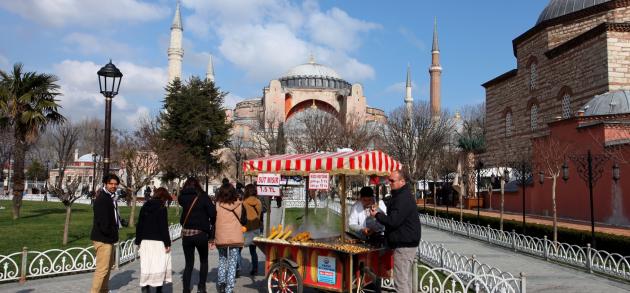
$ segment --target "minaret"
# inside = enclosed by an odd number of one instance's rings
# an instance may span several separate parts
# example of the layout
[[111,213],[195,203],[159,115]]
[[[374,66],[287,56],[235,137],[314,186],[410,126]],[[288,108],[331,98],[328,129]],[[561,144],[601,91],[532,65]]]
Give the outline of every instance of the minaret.
[[181,19],[180,8],[180,3],[178,0],[175,13],[171,28],[170,44],[168,50],[168,81],[169,83],[176,78],[181,78],[182,66],[182,61],[184,53],[182,46],[183,28]]
[[213,60],[212,55],[210,55],[208,64],[207,69],[206,76],[206,80],[214,82],[215,80],[214,69],[213,64]]
[[437,19],[435,19],[434,26],[433,38],[432,51],[432,62],[429,70],[430,76],[430,92],[431,114],[434,119],[439,119],[440,111],[440,100],[441,76],[442,68],[440,64],[440,54],[438,44],[437,23]]
[[408,119],[412,117],[413,106],[413,102],[411,80],[410,71],[410,67],[408,64],[407,71],[406,88],[406,92],[404,100],[406,107],[407,115]]

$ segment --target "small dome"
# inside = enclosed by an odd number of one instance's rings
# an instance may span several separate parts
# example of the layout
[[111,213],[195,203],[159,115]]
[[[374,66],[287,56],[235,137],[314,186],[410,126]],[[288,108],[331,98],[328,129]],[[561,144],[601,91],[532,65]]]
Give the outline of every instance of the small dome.
[[316,63],[312,56],[308,63],[299,65],[291,69],[280,78],[284,78],[302,76],[325,77],[341,79],[340,75],[331,68],[320,64]]
[[584,116],[588,116],[605,115],[615,114],[630,113],[630,90],[620,90],[618,91],[610,92],[593,97],[583,108]]
[[539,24],[544,21],[552,19],[572,13],[589,7],[601,4],[612,0],[550,0],[549,4],[545,8],[541,13],[536,24]]
[[[89,154],[82,155],[82,156],[78,158],[77,162],[88,162],[92,163],[93,162],[92,153],[87,153]],[[96,160],[98,161],[100,160],[100,156],[98,155],[97,154]]]

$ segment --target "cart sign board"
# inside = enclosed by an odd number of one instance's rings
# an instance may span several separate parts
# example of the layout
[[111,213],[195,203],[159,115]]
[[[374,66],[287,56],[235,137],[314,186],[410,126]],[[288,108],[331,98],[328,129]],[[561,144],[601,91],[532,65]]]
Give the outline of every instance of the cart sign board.
[[257,187],[256,185],[256,192],[258,192],[258,196],[280,196],[280,186],[262,186],[258,185]]
[[264,173],[262,173],[257,175],[257,185],[260,186],[279,186],[281,177],[280,174]]
[[336,282],[336,260],[334,257],[322,256],[318,256],[318,260],[317,281],[323,283],[334,285]]
[[329,174],[327,173],[310,173],[309,176],[309,190],[328,190],[329,188]]
[[258,174],[258,178],[256,178],[256,190],[259,196],[280,196],[280,174],[275,174],[265,173],[263,174]]

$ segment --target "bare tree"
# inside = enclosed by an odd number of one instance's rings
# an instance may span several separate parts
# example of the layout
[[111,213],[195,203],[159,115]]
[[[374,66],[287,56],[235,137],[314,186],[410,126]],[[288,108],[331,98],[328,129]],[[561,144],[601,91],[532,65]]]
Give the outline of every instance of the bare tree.
[[278,154],[284,152],[287,144],[284,130],[285,126],[281,118],[270,114],[263,114],[262,112],[258,114],[256,121],[251,126],[251,133],[250,137],[251,143],[251,149],[256,155],[261,156]]
[[70,122],[66,122],[66,123],[56,126],[51,134],[51,144],[57,160],[59,169],[59,177],[55,185],[57,189],[61,189],[63,180],[65,175],[65,171],[69,162],[71,162],[74,149],[76,148],[81,137],[81,129],[76,125]]
[[533,149],[536,154],[535,168],[544,174],[548,178],[552,178],[552,203],[553,225],[553,241],[557,243],[557,215],[556,192],[556,188],[557,180],[561,173],[563,164],[568,152],[569,148],[567,144],[562,143],[558,140],[550,136],[542,137],[535,140],[533,145]]
[[[432,164],[432,158],[436,152],[440,151],[448,145],[449,137],[453,129],[453,125],[451,120],[445,118],[437,120],[431,118],[430,106],[428,102],[424,101],[419,101],[414,104],[411,118],[409,118],[405,106],[397,108],[389,114],[387,122],[380,130],[379,146],[407,167],[410,176],[414,182],[429,172]],[[443,113],[440,117],[449,117],[448,113]]]
[[68,237],[70,224],[71,220],[72,206],[75,201],[79,198],[81,194],[77,195],[77,192],[81,184],[77,177],[73,177],[73,179],[65,182],[65,188],[57,186],[52,187],[51,193],[60,199],[66,209],[66,215],[64,224],[64,228],[62,244],[65,246],[68,242]]
[[299,153],[309,153],[321,151],[335,151],[338,139],[336,137],[340,123],[338,116],[316,109],[307,109],[297,114],[286,123],[286,131],[288,140],[292,149]]
[[334,136],[338,139],[335,143],[337,147],[348,148],[355,150],[366,150],[372,145],[379,134],[377,128],[372,124],[367,123],[357,116],[356,115],[348,114],[347,116],[339,115],[340,124],[337,129],[337,134]]

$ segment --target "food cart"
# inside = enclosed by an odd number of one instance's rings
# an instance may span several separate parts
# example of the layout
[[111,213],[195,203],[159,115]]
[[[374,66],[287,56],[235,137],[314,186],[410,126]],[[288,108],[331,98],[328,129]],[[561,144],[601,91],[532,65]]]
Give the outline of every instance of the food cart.
[[311,173],[327,173],[333,176],[339,176],[339,183],[342,225],[341,235],[323,239],[297,238],[273,239],[266,237],[254,237],[254,243],[266,254],[265,267],[268,292],[302,292],[303,287],[307,287],[336,292],[360,292],[369,287],[376,291],[380,290],[380,279],[391,278],[393,267],[393,252],[382,245],[372,245],[346,235],[346,175],[384,176],[401,169],[402,165],[381,151],[352,151],[348,152],[299,154],[286,154],[248,160],[242,163],[245,175],[278,174],[286,176],[307,176]]

